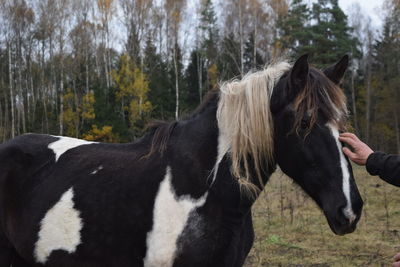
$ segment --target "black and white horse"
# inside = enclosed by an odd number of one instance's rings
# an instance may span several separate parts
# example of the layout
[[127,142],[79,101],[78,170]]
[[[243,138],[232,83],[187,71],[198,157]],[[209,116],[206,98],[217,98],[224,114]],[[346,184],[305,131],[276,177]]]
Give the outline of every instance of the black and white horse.
[[255,192],[261,191],[277,165],[312,197],[322,210],[333,232],[340,235],[353,232],[359,219],[363,203],[353,178],[351,166],[342,152],[342,146],[337,137],[346,117],[346,107],[344,95],[338,85],[349,63],[347,57],[323,72],[309,66],[306,56],[301,56],[293,66],[285,62],[278,62],[261,71],[249,74],[242,79],[222,84],[219,90],[211,93],[206,101],[186,120],[155,125],[147,135],[131,144],[110,144],[90,142],[71,138],[36,134],[27,134],[0,145],[0,267],[42,266],[67,267],[138,266],[226,266],[231,267],[242,266],[252,246],[254,235],[252,223],[251,207],[255,200]]

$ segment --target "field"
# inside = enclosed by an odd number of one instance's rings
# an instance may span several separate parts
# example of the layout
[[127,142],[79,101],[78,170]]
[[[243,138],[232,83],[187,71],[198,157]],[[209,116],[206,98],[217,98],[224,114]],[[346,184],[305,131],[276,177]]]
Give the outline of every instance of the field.
[[376,177],[369,176],[364,168],[353,166],[357,184],[364,201],[364,207],[362,217],[359,222],[357,230],[351,234],[343,236],[337,236],[331,232],[324,216],[313,201],[288,177],[280,173],[274,174],[263,193],[259,198],[253,208],[253,214],[256,237],[254,244],[246,263],[245,267],[272,266],[372,266],[391,266],[392,258],[400,249],[400,188],[387,184]]

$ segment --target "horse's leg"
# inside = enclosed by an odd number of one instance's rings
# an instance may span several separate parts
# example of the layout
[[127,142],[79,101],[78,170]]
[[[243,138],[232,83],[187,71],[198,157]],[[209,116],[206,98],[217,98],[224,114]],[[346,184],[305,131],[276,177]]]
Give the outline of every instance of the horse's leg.
[[254,240],[254,231],[252,219],[252,214],[250,210],[249,212],[244,219],[244,221],[240,235],[240,241],[237,246],[235,253],[236,257],[235,259],[235,263],[230,266],[234,267],[241,267],[243,266],[248,255],[252,247]]

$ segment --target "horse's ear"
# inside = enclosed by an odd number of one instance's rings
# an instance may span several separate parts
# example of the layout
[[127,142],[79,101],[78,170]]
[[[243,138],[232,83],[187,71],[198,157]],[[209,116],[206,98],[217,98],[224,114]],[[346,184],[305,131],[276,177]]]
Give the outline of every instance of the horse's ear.
[[300,57],[294,64],[290,74],[290,97],[292,98],[294,97],[301,91],[306,87],[309,71],[308,54],[305,54]]
[[274,90],[271,99],[271,109],[272,113],[276,113],[283,107],[291,102],[305,87],[307,82],[309,71],[308,58],[308,54],[305,54],[298,59],[294,64],[289,74],[287,83],[290,85],[286,88],[281,90]]
[[336,84],[338,84],[340,83],[349,64],[349,57],[347,54],[340,59],[340,61],[324,70],[324,74],[333,82]]

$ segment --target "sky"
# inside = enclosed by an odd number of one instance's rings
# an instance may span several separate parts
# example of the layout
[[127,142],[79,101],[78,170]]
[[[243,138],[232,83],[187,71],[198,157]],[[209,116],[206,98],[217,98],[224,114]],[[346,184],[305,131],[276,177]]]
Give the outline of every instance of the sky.
[[349,14],[348,10],[350,6],[354,3],[358,2],[363,10],[365,15],[369,15],[371,17],[373,25],[377,28],[381,28],[382,24],[383,24],[382,13],[382,8],[384,1],[385,0],[339,0],[339,4],[343,11],[347,14]]

